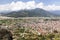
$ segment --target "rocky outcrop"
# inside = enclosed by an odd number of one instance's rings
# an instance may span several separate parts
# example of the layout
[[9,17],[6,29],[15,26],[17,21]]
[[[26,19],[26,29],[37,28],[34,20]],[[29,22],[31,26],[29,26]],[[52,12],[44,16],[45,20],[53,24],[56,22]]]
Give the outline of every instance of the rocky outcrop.
[[12,33],[6,29],[0,29],[0,40],[13,40],[12,35]]

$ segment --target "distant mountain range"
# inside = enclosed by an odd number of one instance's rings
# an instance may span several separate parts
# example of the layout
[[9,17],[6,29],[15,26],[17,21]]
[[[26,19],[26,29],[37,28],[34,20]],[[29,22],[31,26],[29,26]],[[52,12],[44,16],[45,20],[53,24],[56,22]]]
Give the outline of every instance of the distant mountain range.
[[54,11],[50,11],[53,13],[57,15],[60,15],[60,10],[56,10]]
[[5,13],[1,13],[2,16],[15,17],[48,17],[57,16],[59,15],[57,15],[52,12],[51,12],[38,8],[35,9],[27,10],[28,9],[24,10],[14,11]]

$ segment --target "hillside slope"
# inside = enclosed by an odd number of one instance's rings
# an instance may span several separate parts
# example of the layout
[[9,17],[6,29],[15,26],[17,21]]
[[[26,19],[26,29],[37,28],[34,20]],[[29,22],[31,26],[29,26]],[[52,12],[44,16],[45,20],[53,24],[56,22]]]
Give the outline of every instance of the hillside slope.
[[49,12],[42,9],[36,8],[37,9],[25,10],[14,11],[7,13],[3,14],[4,16],[13,17],[48,17],[55,16],[55,15]]

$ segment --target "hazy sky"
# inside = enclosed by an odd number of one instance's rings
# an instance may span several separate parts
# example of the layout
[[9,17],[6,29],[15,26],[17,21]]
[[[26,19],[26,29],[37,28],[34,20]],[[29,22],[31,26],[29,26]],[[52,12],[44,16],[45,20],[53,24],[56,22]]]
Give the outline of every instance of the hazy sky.
[[45,10],[60,10],[60,0],[0,0],[0,11],[9,10],[13,10],[11,11],[17,10],[26,9],[30,9],[41,8]]
[[[60,0],[33,0],[37,3],[43,2],[45,5],[52,4],[60,5]],[[10,3],[14,1],[15,2],[20,1],[24,2],[33,1],[31,0],[0,0],[0,4],[5,4]]]

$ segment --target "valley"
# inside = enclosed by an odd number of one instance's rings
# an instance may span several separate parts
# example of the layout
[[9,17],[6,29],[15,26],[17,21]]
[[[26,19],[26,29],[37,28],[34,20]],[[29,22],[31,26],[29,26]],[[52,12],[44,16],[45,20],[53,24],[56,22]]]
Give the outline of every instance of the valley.
[[[55,18],[55,17],[50,18],[50,17],[20,17],[20,18],[10,18],[10,19],[2,19],[2,20],[0,20],[0,28],[8,29],[9,31],[11,31],[12,34],[13,34],[13,38],[14,38],[14,40],[43,40],[43,36],[46,40],[50,40],[51,38],[46,36],[50,36],[51,35],[53,40],[56,40],[59,39],[60,37],[58,37],[58,36],[60,36],[59,34],[60,34],[60,20],[59,17],[57,17]],[[53,34],[54,36],[52,36]],[[41,35],[43,35],[41,36]],[[57,37],[56,36],[57,36]],[[47,37],[47,38],[46,37]],[[54,39],[53,38],[54,38]]]

